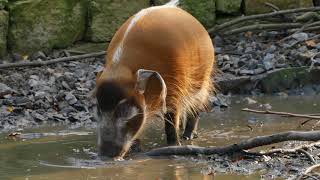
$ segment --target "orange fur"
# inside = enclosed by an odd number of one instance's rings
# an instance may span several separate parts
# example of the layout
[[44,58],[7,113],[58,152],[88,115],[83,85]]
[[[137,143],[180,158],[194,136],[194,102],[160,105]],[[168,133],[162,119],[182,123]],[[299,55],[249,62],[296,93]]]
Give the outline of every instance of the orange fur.
[[[146,69],[156,71],[161,75],[165,82],[167,87],[166,105],[168,111],[174,111],[177,116],[175,123],[177,129],[179,126],[179,118],[185,113],[190,113],[202,110],[207,106],[209,94],[215,90],[212,81],[211,76],[215,73],[214,50],[212,42],[205,28],[192,16],[180,8],[174,7],[164,7],[144,9],[145,14],[138,19],[125,36],[128,29],[134,18],[134,16],[128,19],[115,34],[107,50],[107,61],[104,70],[97,79],[97,86],[108,79],[117,82],[134,95],[134,85],[136,82],[136,77],[135,73],[140,69]],[[153,92],[158,91],[159,86],[151,81],[148,86],[152,89],[148,92],[150,95],[146,101],[146,105],[148,109],[147,117],[151,117],[155,111],[160,108],[159,98]],[[117,51],[120,46],[122,47],[120,57]],[[116,55],[120,60],[116,61]]]

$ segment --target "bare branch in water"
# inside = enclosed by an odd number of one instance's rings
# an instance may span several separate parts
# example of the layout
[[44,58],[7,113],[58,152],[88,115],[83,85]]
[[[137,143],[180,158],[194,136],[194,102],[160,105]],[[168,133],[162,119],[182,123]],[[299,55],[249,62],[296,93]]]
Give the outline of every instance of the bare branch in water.
[[218,154],[220,155],[231,154],[245,150],[247,150],[258,147],[277,143],[287,141],[320,141],[320,131],[301,132],[299,131],[289,131],[271,135],[265,136],[260,136],[245,140],[238,143],[225,146],[217,147],[202,147],[189,145],[185,146],[173,146],[165,147],[154,149],[146,153],[147,155],[152,156],[159,156],[182,155],[196,155],[200,154],[207,155]]

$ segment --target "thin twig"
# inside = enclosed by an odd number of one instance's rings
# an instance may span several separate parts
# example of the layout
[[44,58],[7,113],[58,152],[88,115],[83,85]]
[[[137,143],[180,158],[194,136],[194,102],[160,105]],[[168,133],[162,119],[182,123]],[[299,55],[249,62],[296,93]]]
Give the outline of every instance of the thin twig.
[[305,154],[313,164],[316,164],[316,160],[314,158],[310,153],[303,149],[297,149],[297,153],[298,152]]
[[209,34],[212,35],[221,30],[227,28],[236,24],[250,20],[256,20],[265,18],[272,17],[280,15],[296,13],[307,12],[313,12],[320,11],[320,7],[311,7],[309,8],[302,8],[286,10],[283,10],[275,12],[263,14],[254,15],[241,17],[216,26],[208,30]]
[[273,149],[267,152],[262,153],[250,152],[251,153],[256,154],[254,155],[258,155],[260,156],[265,155],[269,156],[275,154],[283,154],[298,153],[298,152],[301,153],[305,154],[312,163],[316,164],[316,161],[311,154],[304,150],[300,148],[296,148],[292,149]]
[[293,35],[301,32],[305,30],[304,29],[311,26],[313,20],[309,20],[308,22],[299,29],[297,30],[292,34],[278,41],[278,43],[284,42],[286,40],[292,37]]
[[[308,119],[304,121],[299,125],[302,126],[303,126],[307,123],[313,120],[316,120],[314,119]],[[311,116],[318,116],[318,114],[314,115]],[[309,113],[308,115],[310,115]]]
[[305,118],[316,119],[320,119],[320,116],[313,116],[301,114],[297,114],[285,112],[267,111],[269,110],[265,111],[255,110],[247,108],[245,108],[241,110],[243,111],[255,113],[266,114],[272,114],[285,116],[292,117],[300,117]]
[[279,11],[280,11],[280,8],[273,4],[268,2],[263,3],[267,6],[272,8],[274,12]]
[[279,23],[275,24],[260,24],[250,25],[238,28],[233,29],[225,32],[224,35],[231,35],[239,33],[248,31],[263,30],[276,30],[296,28],[300,27],[303,25],[300,23]]
[[221,155],[230,154],[258,147],[277,143],[287,141],[320,141],[320,131],[301,132],[297,131],[289,131],[285,132],[266,136],[261,136],[252,138],[247,140],[244,140],[238,143],[219,147],[210,147],[188,146],[190,145],[184,146],[173,146],[165,147],[154,149],[146,153],[146,155],[153,156],[159,156],[182,155],[196,155],[201,154],[208,155],[217,154]]
[[296,179],[301,179],[306,175],[315,169],[319,167],[320,167],[320,164],[316,164],[312,166],[311,166],[305,170],[305,172],[298,178]]
[[80,55],[65,57],[55,59],[44,61],[26,62],[11,63],[5,64],[0,64],[0,69],[16,68],[21,67],[27,67],[31,66],[32,67],[43,66],[57,63],[64,62],[68,62],[73,61],[80,60],[88,58],[97,57],[102,56],[106,54],[106,50],[101,52],[92,53],[88,54]]

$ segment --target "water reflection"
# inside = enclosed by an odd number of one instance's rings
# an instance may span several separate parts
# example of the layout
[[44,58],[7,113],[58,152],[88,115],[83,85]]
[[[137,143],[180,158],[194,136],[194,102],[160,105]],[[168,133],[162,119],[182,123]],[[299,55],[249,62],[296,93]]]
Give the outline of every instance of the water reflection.
[[[190,179],[200,180],[219,179],[229,180],[230,179],[260,179],[258,174],[242,175],[220,172],[215,169],[210,169],[210,164],[206,161],[194,161],[191,157],[181,158],[161,158],[153,159],[145,157],[140,154],[133,154],[126,161],[118,162],[100,160],[96,155],[96,140],[94,129],[90,129],[66,130],[65,127],[55,129],[51,127],[43,129],[24,131],[20,137],[14,140],[6,139],[4,135],[0,136],[0,179],[25,180],[55,179],[59,180],[88,179],[102,180],[111,179],[152,179],[156,180],[165,179],[181,180]],[[250,106],[241,102],[240,96],[232,99],[233,103],[230,108],[222,110],[217,110],[212,113],[201,115],[199,138],[193,141],[182,142],[185,144],[191,144],[203,146],[213,146],[230,144],[253,136],[270,134],[283,131],[292,130],[310,130],[313,124],[307,124],[303,126],[298,125],[306,119],[296,118],[290,118],[271,115],[254,114],[240,111],[243,108],[260,108],[260,104],[270,104],[274,110],[301,113],[319,113],[319,108],[317,104],[320,99],[320,96],[315,97],[290,97],[285,99],[278,97],[261,97],[255,98],[259,103]],[[163,129],[162,122],[156,122],[160,124],[153,125],[154,128],[147,128],[142,139],[142,148],[144,152],[155,147],[165,146],[165,137]]]

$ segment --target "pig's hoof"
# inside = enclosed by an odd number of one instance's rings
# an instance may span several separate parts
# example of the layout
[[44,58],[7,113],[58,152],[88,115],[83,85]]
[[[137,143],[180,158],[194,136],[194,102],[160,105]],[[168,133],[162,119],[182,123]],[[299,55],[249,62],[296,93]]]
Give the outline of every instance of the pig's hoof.
[[194,133],[184,133],[183,138],[185,140],[190,140],[198,138],[198,136],[196,132],[192,132]]

